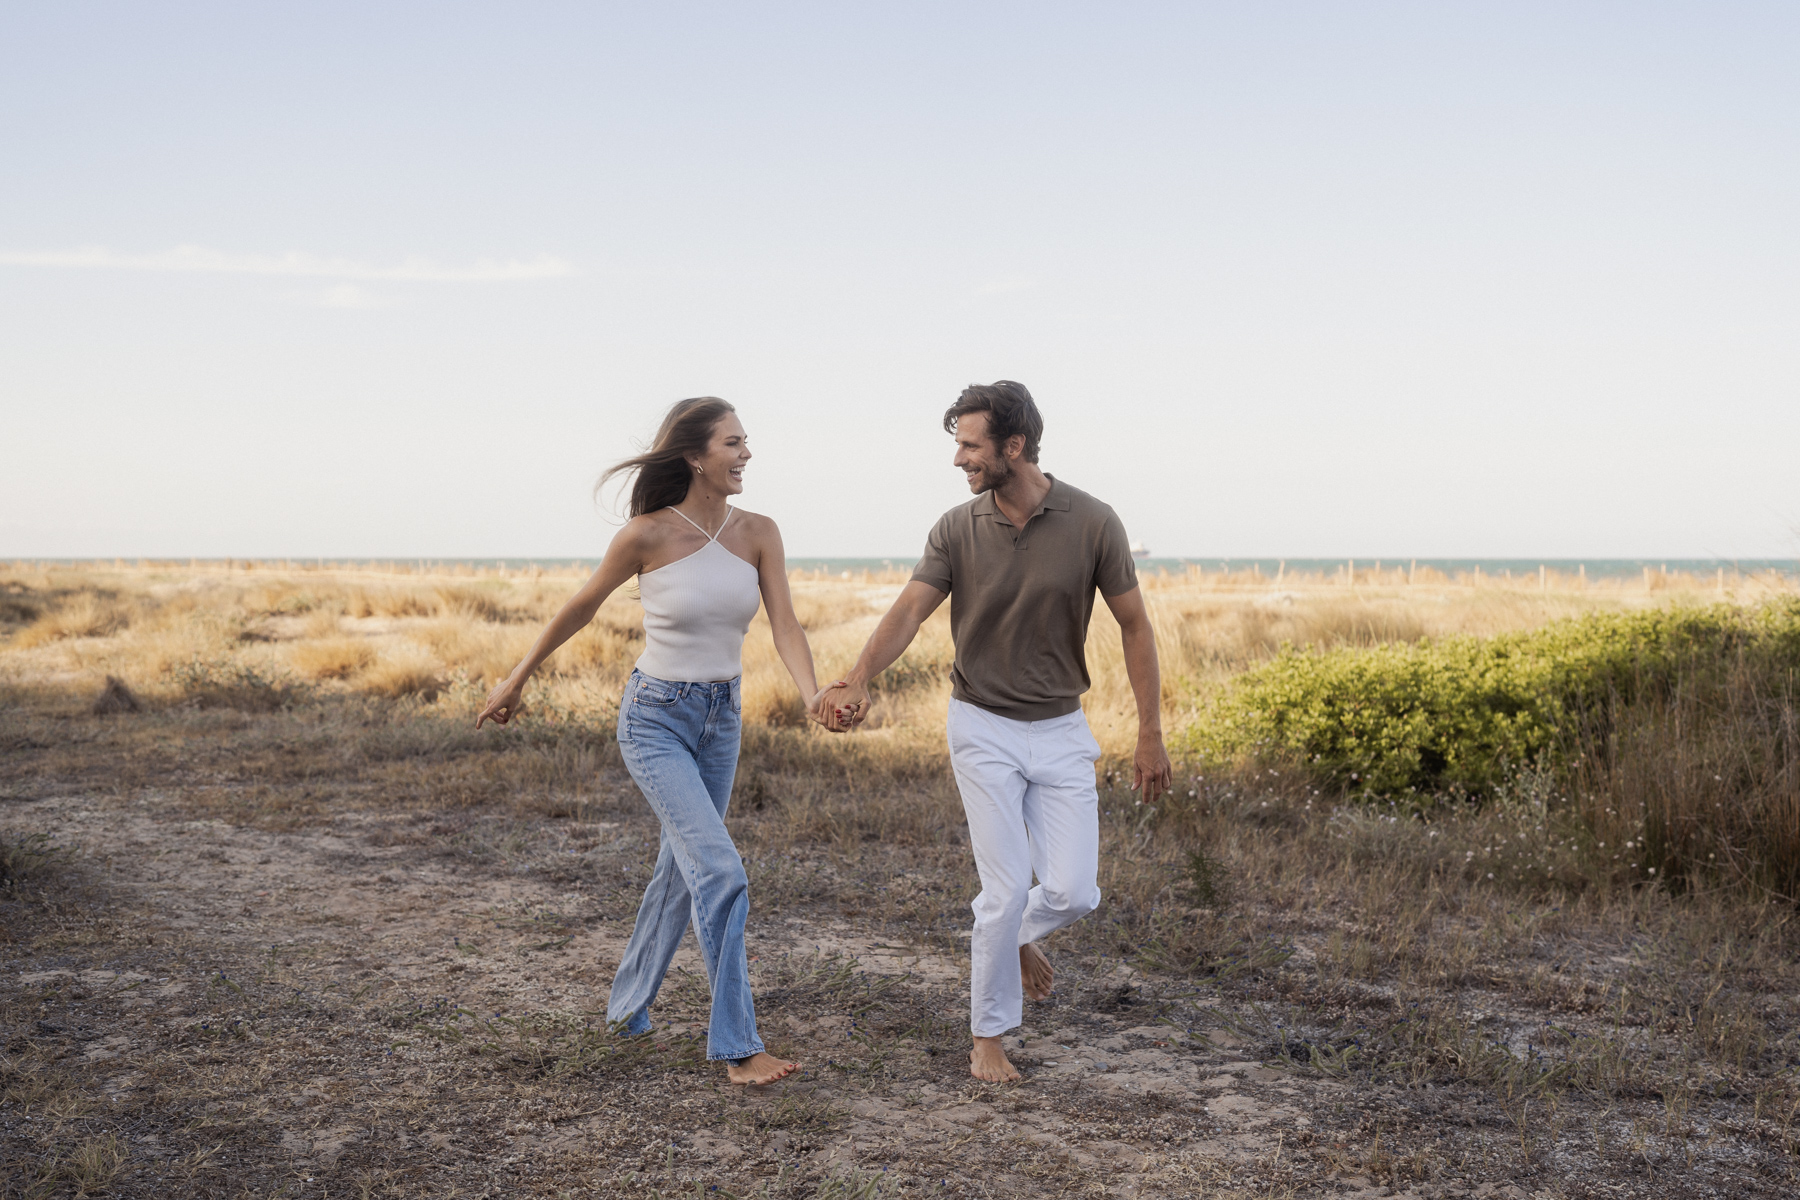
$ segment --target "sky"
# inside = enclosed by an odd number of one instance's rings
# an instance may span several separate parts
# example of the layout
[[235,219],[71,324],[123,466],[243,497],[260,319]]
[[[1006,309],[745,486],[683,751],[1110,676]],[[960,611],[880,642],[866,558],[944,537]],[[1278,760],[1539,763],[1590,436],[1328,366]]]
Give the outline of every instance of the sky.
[[590,490],[601,469],[640,448],[674,399],[716,393],[738,405],[754,454],[741,503],[778,520],[791,556],[914,556],[938,513],[969,498],[939,418],[967,383],[1024,381],[1045,414],[1044,468],[1108,502],[1159,557],[1793,557],[1800,553],[1800,7],[1771,3],[1108,3],[184,4],[0,3],[0,557],[598,556],[619,520]]

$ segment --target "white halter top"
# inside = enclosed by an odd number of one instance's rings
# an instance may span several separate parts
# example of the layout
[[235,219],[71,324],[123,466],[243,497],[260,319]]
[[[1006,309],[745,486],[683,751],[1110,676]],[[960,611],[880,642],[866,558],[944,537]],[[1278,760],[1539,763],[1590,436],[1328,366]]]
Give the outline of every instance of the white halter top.
[[[646,675],[674,682],[715,682],[733,679],[741,674],[741,651],[745,634],[761,603],[758,569],[719,544],[718,539],[735,510],[729,508],[724,522],[702,547],[686,557],[638,576],[647,644],[635,666]],[[704,529],[678,509],[670,509],[705,534]]]

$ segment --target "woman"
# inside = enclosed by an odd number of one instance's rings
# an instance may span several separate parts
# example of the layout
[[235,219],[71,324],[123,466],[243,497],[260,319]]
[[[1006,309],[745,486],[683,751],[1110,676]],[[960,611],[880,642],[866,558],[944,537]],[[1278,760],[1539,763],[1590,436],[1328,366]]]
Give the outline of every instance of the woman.
[[743,491],[742,472],[751,457],[744,430],[731,404],[712,396],[679,401],[665,417],[650,451],[612,467],[601,478],[634,471],[629,518],[589,580],[550,622],[525,659],[490,694],[477,722],[505,724],[518,713],[525,681],[554,650],[590,622],[606,597],[632,576],[638,576],[647,644],[625,686],[616,732],[624,762],[662,824],[660,852],[609,998],[608,1017],[636,1035],[652,1028],[647,1013],[691,917],[713,991],[707,1058],[726,1061],[731,1083],[765,1084],[792,1073],[799,1064],[774,1058],[757,1035],[744,940],[748,906],[746,871],[724,824],[741,739],[741,643],[761,601],[769,616],[775,647],[807,702],[818,692],[809,644],[793,610],[780,535],[773,520],[730,507],[728,498]]

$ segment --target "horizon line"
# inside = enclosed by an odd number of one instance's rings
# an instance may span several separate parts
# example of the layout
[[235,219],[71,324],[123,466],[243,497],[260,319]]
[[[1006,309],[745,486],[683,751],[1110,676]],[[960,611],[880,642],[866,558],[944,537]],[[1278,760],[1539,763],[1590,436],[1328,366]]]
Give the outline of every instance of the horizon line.
[[[1662,564],[1800,563],[1800,555],[1683,555],[1669,554],[1536,556],[1528,555],[1229,555],[1151,554],[1134,558],[1137,563],[1201,565],[1212,563],[1234,563],[1362,565],[1415,563],[1425,565],[1440,563],[1556,566],[1603,563]],[[158,564],[248,562],[259,563],[339,562],[344,563],[466,563],[599,562],[604,554],[329,554],[307,553],[211,554],[132,554],[44,555],[0,554],[0,563],[153,563]],[[788,554],[787,562],[916,563],[918,553],[890,555],[868,554]]]

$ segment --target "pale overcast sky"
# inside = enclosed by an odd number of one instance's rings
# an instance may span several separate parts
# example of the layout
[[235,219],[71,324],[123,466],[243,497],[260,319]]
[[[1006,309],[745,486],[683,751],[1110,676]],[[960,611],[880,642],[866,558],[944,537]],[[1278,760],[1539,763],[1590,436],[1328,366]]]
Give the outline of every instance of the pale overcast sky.
[[966,497],[938,416],[966,383],[1009,377],[1031,386],[1046,416],[1045,468],[1108,501],[1158,554],[1209,556],[1793,556],[1800,547],[1800,7],[1773,3],[992,4],[4,4],[0,22],[0,556],[594,556],[612,531],[587,494],[597,472],[648,435],[669,401],[710,392],[737,403],[756,451],[743,504],[777,517],[792,555],[915,555],[934,516]]

